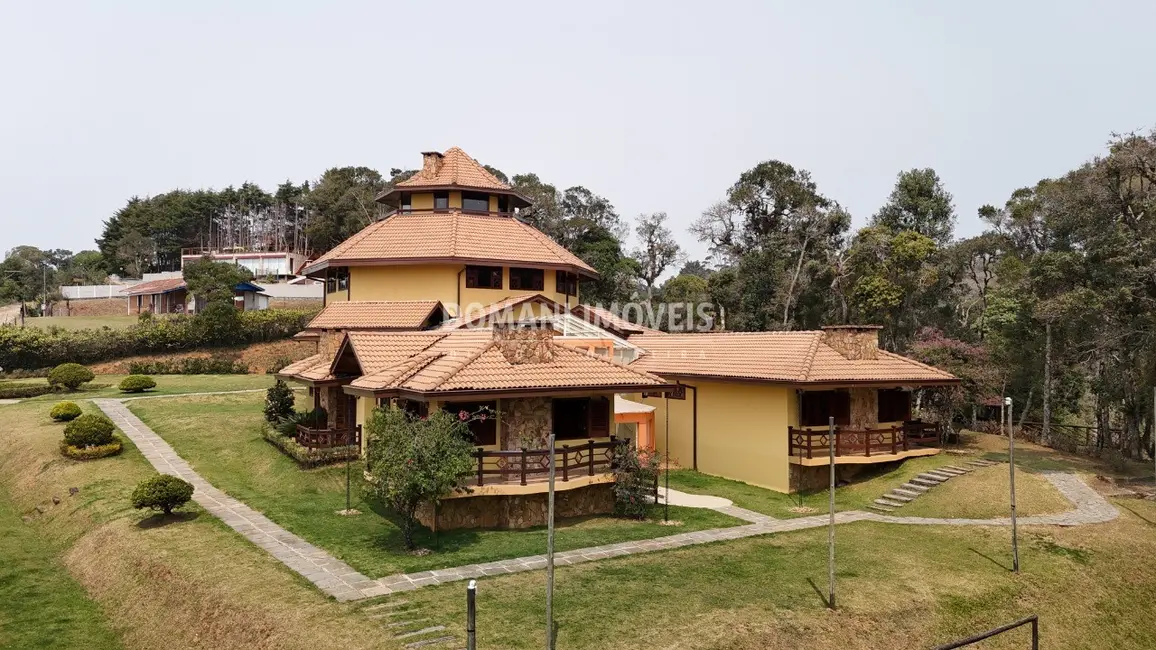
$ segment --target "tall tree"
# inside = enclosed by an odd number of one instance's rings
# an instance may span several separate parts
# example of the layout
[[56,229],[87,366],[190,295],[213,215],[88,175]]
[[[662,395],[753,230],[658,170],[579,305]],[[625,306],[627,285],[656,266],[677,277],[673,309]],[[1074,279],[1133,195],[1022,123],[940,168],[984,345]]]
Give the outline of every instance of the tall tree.
[[895,231],[914,231],[942,246],[951,241],[956,219],[952,195],[945,190],[939,177],[932,168],[906,170],[899,174],[895,186],[886,203],[872,218],[871,223]]
[[639,277],[645,284],[648,300],[652,299],[656,281],[668,269],[682,258],[681,248],[675,240],[671,231],[665,225],[668,216],[663,211],[647,215],[643,214],[638,216],[635,231],[640,243],[633,254],[639,265]]

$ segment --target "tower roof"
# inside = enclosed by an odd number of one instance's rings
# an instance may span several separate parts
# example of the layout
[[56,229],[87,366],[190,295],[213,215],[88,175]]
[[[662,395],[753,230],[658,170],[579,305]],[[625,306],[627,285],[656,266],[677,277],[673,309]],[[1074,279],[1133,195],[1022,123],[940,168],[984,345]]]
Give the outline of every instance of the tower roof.
[[455,189],[478,190],[493,194],[502,194],[514,197],[516,207],[525,207],[530,205],[530,201],[518,193],[509,185],[501,181],[461,149],[457,147],[453,147],[442,153],[434,151],[423,152],[423,167],[412,177],[396,184],[394,188],[379,195],[376,200],[389,205],[396,205],[398,196],[404,191],[426,191]]

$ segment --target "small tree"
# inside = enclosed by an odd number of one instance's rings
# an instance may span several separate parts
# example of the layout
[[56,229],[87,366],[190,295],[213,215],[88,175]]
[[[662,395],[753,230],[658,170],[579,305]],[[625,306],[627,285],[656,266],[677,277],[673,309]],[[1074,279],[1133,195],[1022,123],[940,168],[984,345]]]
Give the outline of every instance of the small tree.
[[164,474],[159,474],[141,482],[134,490],[131,496],[133,507],[138,509],[147,508],[162,511],[167,515],[171,514],[173,509],[182,506],[190,500],[194,491],[194,486],[178,477]]
[[151,377],[144,375],[129,375],[119,383],[118,388],[121,392],[132,393],[141,393],[156,387],[156,382]]
[[93,380],[95,376],[93,372],[84,366],[76,363],[66,363],[57,366],[48,374],[48,383],[53,386],[63,387],[70,391],[75,391],[83,384]]
[[278,380],[267,391],[264,409],[265,419],[273,425],[294,414],[294,394],[284,381]]
[[372,469],[372,491],[402,518],[402,532],[407,549],[414,549],[413,533],[417,523],[416,514],[422,504],[437,504],[441,499],[462,486],[462,479],[472,473],[473,461],[468,423],[474,416],[463,412],[455,416],[440,410],[434,410],[428,417],[419,419],[402,410],[387,407],[374,410],[368,425],[368,460]]
[[653,496],[658,474],[659,459],[657,453],[641,451],[629,444],[619,444],[614,451],[614,478],[615,514],[629,519],[642,520],[646,518],[648,498]]

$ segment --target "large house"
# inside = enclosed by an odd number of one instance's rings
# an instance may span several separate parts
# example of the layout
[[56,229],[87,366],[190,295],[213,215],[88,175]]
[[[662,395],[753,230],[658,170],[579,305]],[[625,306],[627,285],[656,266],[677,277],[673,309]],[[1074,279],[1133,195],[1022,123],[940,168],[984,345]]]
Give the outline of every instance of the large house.
[[[389,405],[421,414],[438,407],[455,412],[490,407],[498,418],[472,424],[478,457],[477,495],[539,494],[544,442],[551,432],[557,437],[562,490],[607,483],[611,436],[618,435],[668,455],[683,466],[785,492],[806,487],[826,470],[828,417],[839,426],[837,465],[847,474],[859,466],[938,452],[928,426],[910,420],[911,389],[957,383],[950,374],[878,348],[877,327],[836,327],[810,332],[668,334],[630,323],[601,308],[581,303],[578,279],[597,277],[596,270],[516,216],[530,202],[456,147],[443,153],[426,152],[421,171],[376,199],[395,210],[305,266],[302,273],[325,281],[325,308],[297,338],[317,341],[317,354],[282,370],[281,378],[308,385],[314,405],[327,409],[327,428],[301,431],[300,438],[311,444],[352,444],[374,406]],[[511,515],[508,502],[500,515],[450,514],[448,525],[524,525],[536,518]],[[573,509],[582,511],[581,498],[572,496]]]

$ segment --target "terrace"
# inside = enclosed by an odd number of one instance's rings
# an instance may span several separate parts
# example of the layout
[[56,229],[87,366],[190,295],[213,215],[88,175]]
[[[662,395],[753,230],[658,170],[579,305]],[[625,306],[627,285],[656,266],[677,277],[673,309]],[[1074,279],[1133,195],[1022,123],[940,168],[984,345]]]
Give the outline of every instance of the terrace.
[[[930,423],[914,420],[886,427],[872,428],[835,427],[834,452],[836,464],[861,464],[887,462],[913,457],[934,455],[940,452],[941,429],[939,423]],[[828,428],[804,428],[788,427],[789,454],[791,463],[805,466],[824,465],[829,464],[830,446],[830,432]]]

